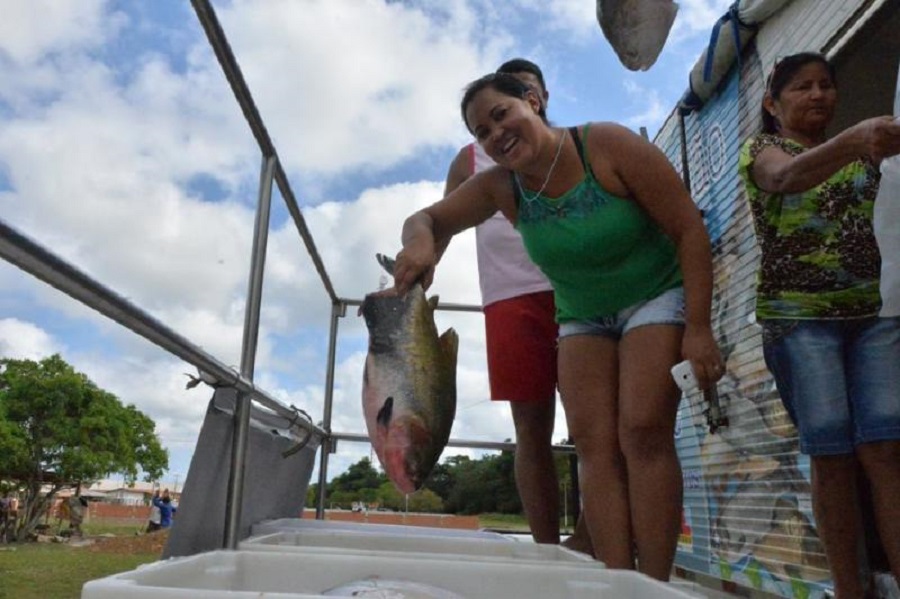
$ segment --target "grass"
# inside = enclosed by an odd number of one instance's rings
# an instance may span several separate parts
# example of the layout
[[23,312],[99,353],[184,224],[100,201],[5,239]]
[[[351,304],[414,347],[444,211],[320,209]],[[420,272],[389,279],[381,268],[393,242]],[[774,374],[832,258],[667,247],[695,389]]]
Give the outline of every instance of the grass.
[[92,553],[83,548],[75,548],[62,544],[17,544],[8,549],[0,549],[0,599],[79,599],[84,582],[120,572],[131,570],[141,564],[156,561],[160,556],[153,554],[136,554]]
[[[479,527],[484,529],[497,530],[505,532],[526,534],[530,534],[530,528],[524,515],[520,514],[507,514],[489,513],[479,515]],[[560,532],[563,534],[571,534],[574,524],[570,516],[567,528],[560,519]]]
[[[0,545],[0,599],[79,599],[85,582],[117,573],[131,570],[142,564],[159,560],[159,554],[94,552],[85,547],[72,547],[66,544],[46,543],[17,543],[8,545]],[[133,537],[141,524],[131,523],[93,521],[83,524],[85,536],[112,535],[119,537]]]

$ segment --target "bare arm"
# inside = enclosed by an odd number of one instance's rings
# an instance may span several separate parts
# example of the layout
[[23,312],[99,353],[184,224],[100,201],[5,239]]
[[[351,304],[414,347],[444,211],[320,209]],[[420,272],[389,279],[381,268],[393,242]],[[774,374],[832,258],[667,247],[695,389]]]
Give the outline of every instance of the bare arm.
[[401,238],[403,249],[398,253],[394,270],[395,287],[400,294],[405,293],[417,280],[421,280],[423,287],[427,289],[433,280],[435,266],[440,255],[438,240],[446,240],[443,244],[444,250],[453,235],[487,220],[498,210],[498,199],[508,187],[509,183],[504,171],[495,167],[465,180],[443,199],[429,207],[415,213],[406,219],[403,226]]
[[753,163],[752,172],[753,179],[757,186],[765,191],[777,193],[793,193],[805,191],[822,183],[844,166],[866,155],[877,163],[883,158],[900,152],[900,123],[893,122],[893,116],[869,118],[843,131],[831,139],[796,156],[792,156],[776,146],[767,147],[760,152]]
[[721,356],[712,332],[711,319],[712,284],[712,261],[710,241],[700,214],[678,175],[664,154],[654,145],[624,127],[607,123],[596,123],[590,129],[589,149],[595,174],[610,192],[632,199],[644,209],[676,246],[679,263],[682,271],[685,294],[685,331],[682,346],[682,356],[691,361],[701,386],[706,387],[721,377]]

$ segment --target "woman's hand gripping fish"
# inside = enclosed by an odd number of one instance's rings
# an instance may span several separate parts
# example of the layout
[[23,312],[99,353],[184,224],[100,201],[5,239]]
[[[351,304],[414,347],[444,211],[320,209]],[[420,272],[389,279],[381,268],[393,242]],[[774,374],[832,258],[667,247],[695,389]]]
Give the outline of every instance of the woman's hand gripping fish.
[[[360,310],[369,332],[369,346],[365,365],[362,397],[364,414],[370,440],[381,464],[389,478],[402,493],[411,493],[420,488],[438,460],[449,439],[456,408],[456,371],[458,344],[458,334],[451,328],[438,337],[433,315],[439,298],[426,299],[422,286],[417,284],[402,298],[393,289],[367,294]],[[394,261],[378,254],[378,262],[391,274]]]

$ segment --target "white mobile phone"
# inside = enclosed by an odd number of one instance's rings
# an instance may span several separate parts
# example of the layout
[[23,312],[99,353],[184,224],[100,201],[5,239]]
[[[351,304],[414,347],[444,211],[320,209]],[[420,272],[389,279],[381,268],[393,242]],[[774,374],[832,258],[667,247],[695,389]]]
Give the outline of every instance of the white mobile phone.
[[698,382],[692,368],[691,364],[688,359],[677,364],[671,368],[671,373],[678,387],[684,392],[689,392],[698,388]]

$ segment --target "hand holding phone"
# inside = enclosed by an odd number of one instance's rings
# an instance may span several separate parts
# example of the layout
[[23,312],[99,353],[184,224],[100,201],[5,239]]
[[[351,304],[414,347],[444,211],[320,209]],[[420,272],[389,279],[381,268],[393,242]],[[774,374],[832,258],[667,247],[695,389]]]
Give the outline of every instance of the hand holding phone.
[[690,392],[696,390],[699,385],[689,360],[684,360],[671,368],[671,373],[678,387],[684,392]]

